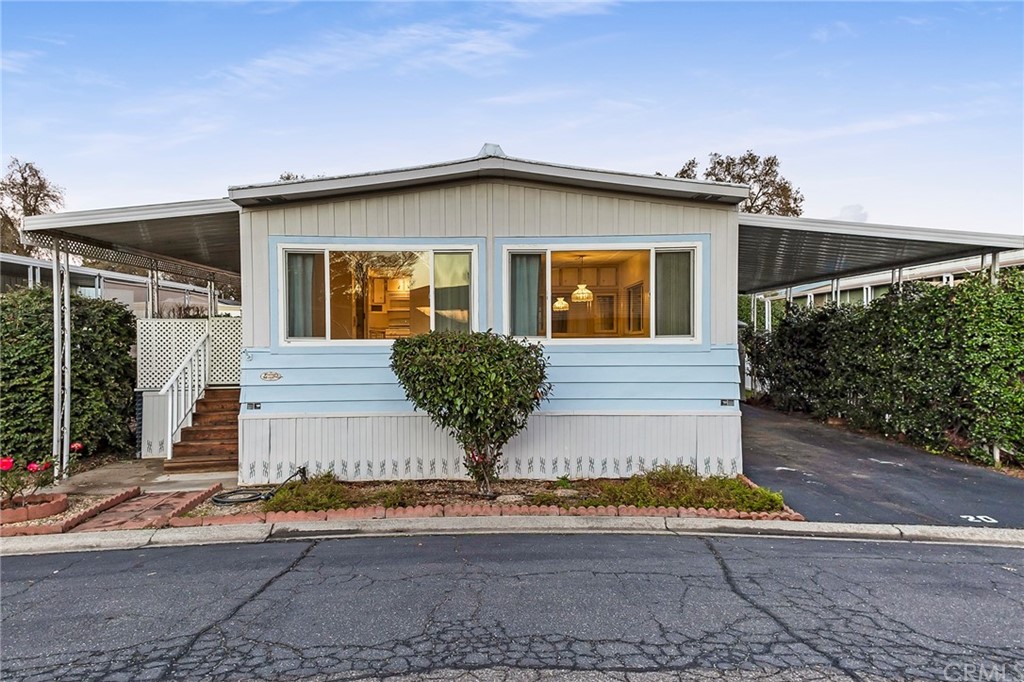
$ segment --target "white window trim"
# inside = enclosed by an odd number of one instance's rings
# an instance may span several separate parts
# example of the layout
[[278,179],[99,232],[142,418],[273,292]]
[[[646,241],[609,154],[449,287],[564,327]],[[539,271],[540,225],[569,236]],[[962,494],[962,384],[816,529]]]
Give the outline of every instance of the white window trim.
[[[278,281],[278,344],[283,347],[390,347],[395,339],[330,339],[331,322],[330,287],[330,251],[412,251],[429,253],[429,279],[430,329],[434,331],[436,312],[434,302],[434,257],[436,253],[471,252],[470,331],[480,331],[479,290],[480,266],[479,249],[476,244],[455,243],[451,244],[405,244],[383,243],[378,244],[296,243],[281,243],[277,245]],[[325,338],[292,338],[287,335],[287,253],[324,253],[325,281]]]
[[[703,341],[703,296],[705,286],[703,276],[703,242],[682,240],[675,242],[598,243],[584,242],[561,244],[541,243],[523,244],[503,244],[502,249],[503,280],[502,297],[503,330],[511,334],[511,254],[516,253],[544,254],[546,271],[546,336],[520,337],[535,342],[539,341],[547,345],[606,345],[610,346],[644,344],[673,345],[701,345]],[[552,338],[551,323],[551,289],[552,251],[598,251],[649,250],[651,254],[650,261],[649,325],[648,336],[601,338]],[[693,334],[689,336],[656,336],[656,297],[655,274],[657,252],[673,252],[686,251],[692,252]]]

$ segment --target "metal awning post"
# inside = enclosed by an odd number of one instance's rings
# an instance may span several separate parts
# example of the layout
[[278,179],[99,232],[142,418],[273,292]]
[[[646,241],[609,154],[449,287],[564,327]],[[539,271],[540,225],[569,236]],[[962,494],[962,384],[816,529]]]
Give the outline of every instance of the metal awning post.
[[70,296],[69,257],[62,240],[54,240],[52,252],[53,257],[52,276],[53,327],[53,410],[52,455],[55,466],[55,478],[59,480],[65,479],[69,475],[70,443],[71,382],[70,351]]
[[772,318],[771,299],[766,296],[764,300],[765,310],[765,331],[770,332],[772,331]]
[[994,252],[991,257],[991,266],[989,274],[990,276],[990,282],[993,286],[998,283],[998,274],[1000,267],[1000,252]]
[[211,279],[208,283],[207,305],[208,309],[208,318],[212,318],[216,316],[216,292],[214,283]]
[[753,331],[757,332],[757,296],[754,294],[750,294],[751,323]]

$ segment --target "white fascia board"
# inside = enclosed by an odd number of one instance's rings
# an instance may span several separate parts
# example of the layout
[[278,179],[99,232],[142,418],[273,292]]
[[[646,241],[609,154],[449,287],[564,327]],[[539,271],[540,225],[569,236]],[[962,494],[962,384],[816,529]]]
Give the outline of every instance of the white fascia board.
[[25,217],[22,220],[22,229],[29,231],[39,231],[96,225],[177,218],[187,218],[213,214],[232,213],[240,213],[238,205],[226,198],[204,200],[90,210],[67,212]]
[[958,244],[999,249],[1017,249],[1024,248],[1024,236],[904,226],[819,219],[739,213],[739,227],[759,227],[820,233],[944,243]]
[[229,187],[229,197],[243,207],[311,199],[370,191],[379,191],[439,182],[479,178],[515,178],[527,180],[718,202],[735,205],[747,198],[749,190],[746,186],[721,183],[705,182],[557,165],[505,157],[490,156],[419,167],[329,178]]

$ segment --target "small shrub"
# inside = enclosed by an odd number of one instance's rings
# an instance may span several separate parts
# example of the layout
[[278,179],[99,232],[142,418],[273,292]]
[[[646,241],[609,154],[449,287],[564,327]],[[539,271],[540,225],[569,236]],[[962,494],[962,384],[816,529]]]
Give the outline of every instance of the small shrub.
[[566,500],[557,496],[556,494],[549,492],[541,492],[533,495],[528,498],[527,502],[529,505],[544,506],[558,506],[564,504]]
[[285,485],[269,500],[263,504],[264,511],[321,511],[335,509],[344,509],[361,506],[381,506],[389,508],[417,506],[420,496],[414,485],[400,483],[377,490],[369,490],[338,480],[330,471],[310,478],[307,484],[296,480]]
[[337,480],[332,473],[328,472],[310,478],[308,483],[293,481],[286,484],[269,500],[264,503],[264,511],[316,511],[334,509],[346,509],[360,504],[360,496],[353,488]]
[[365,495],[361,503],[365,505],[376,505],[388,508],[411,507],[420,505],[420,495],[413,485],[402,483],[398,483],[384,489]]
[[491,333],[467,333],[447,331],[429,333],[396,340],[393,345],[390,365],[411,402],[429,415],[435,424],[452,435],[464,450],[464,465],[482,492],[491,495],[491,483],[498,475],[503,447],[526,426],[529,416],[546,398],[552,387],[547,380],[547,363],[542,346]]
[[648,507],[655,506],[735,509],[741,511],[781,511],[784,503],[781,494],[764,488],[751,488],[742,480],[725,476],[701,477],[691,469],[679,466],[663,466],[646,473],[636,475],[623,481],[609,481],[601,483],[599,493],[575,504],[582,506],[625,506]]

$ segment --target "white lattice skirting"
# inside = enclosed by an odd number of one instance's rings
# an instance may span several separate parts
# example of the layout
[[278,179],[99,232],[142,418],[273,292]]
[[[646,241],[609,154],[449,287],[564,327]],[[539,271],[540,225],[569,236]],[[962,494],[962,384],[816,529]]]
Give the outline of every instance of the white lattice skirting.
[[[716,415],[534,415],[528,428],[506,448],[504,478],[554,479],[565,474],[573,478],[625,477],[664,463],[687,465],[704,475],[741,473],[742,469],[739,412]],[[343,480],[451,479],[465,478],[460,451],[451,437],[436,429],[428,417],[419,415],[363,417],[326,416],[292,417],[243,416],[240,422],[239,483],[248,484],[280,482],[300,466],[306,466],[312,474],[329,470]]]
[[211,358],[209,383],[213,385],[238,385],[240,380],[242,329],[242,319],[235,317],[207,319],[137,319],[137,389],[160,389],[196,342],[209,330],[211,337]]

